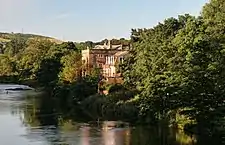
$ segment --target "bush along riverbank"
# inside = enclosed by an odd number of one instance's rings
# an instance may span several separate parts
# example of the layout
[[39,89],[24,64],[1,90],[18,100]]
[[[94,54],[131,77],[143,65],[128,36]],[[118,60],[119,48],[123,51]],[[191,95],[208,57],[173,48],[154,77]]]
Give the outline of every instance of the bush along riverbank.
[[5,84],[12,83],[18,84],[19,82],[18,76],[0,76],[0,83],[4,84],[3,83]]

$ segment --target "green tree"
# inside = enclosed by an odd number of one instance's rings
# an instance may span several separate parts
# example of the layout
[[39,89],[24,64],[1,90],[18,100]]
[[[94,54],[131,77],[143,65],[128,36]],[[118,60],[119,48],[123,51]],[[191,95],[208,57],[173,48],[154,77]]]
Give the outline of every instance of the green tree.
[[72,42],[64,42],[61,44],[58,45],[63,49],[71,50],[76,51],[78,51],[78,49],[77,49],[75,44]]
[[43,59],[40,65],[40,67],[36,73],[37,79],[40,85],[46,87],[46,88],[50,87],[51,88],[55,87],[56,83],[57,85],[58,79],[58,75],[61,70],[61,64],[59,60],[55,58],[45,58],[47,59]]
[[8,56],[3,54],[0,54],[0,76],[8,76],[13,75],[16,71],[16,65],[14,61]]
[[81,54],[74,51],[72,52],[71,53],[67,55],[62,57],[61,62],[63,64],[63,68],[60,74],[60,79],[64,82],[69,82],[71,83],[75,81],[81,77],[82,66],[81,55]]
[[21,52],[26,48],[27,44],[27,42],[26,44],[27,40],[19,36],[15,37],[13,37],[10,42],[8,42],[5,49],[5,53],[10,54],[8,55],[14,56],[20,52]]
[[151,29],[133,30],[131,38],[133,42],[133,49],[131,55],[125,62],[124,70],[123,74],[125,78],[125,82],[133,86],[136,86],[136,89],[140,92],[139,96],[140,108],[140,114],[144,115],[150,112],[154,113],[156,118],[163,116],[169,111],[170,105],[169,103],[170,99],[170,93],[174,91],[177,85],[178,77],[175,76],[179,74],[176,74],[173,69],[173,62],[176,58],[176,50],[173,46],[172,41],[180,30],[184,27],[184,18],[189,19],[189,14],[184,16],[180,17],[180,19],[171,18],[164,21],[164,23],[160,23],[155,27]]
[[206,4],[203,8],[202,14],[203,20],[204,18],[205,25],[207,25],[206,33],[212,37],[217,38],[224,42],[225,38],[225,5],[225,1],[223,0],[210,0],[210,2]]
[[0,54],[4,54],[4,44],[0,42]]
[[20,76],[20,77],[28,79],[35,79],[36,77],[36,73],[39,69],[42,61],[48,54],[47,53],[53,44],[49,41],[37,39],[32,39],[28,41],[28,45],[24,51],[22,52],[24,53],[17,54],[16,58],[17,60],[17,69],[19,70]]

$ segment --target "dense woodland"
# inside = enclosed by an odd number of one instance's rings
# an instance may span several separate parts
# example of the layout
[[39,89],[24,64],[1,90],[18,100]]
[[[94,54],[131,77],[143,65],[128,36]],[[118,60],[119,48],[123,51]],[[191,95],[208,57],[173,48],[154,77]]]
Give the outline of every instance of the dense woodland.
[[[82,43],[65,42],[61,44],[56,44],[47,40],[39,39],[27,39],[20,37],[16,37],[7,43],[5,47],[0,47],[0,74],[3,81],[17,81],[26,82],[26,80],[35,80],[39,86],[43,87],[51,93],[51,97],[55,98],[62,107],[61,111],[74,115],[78,107],[91,120],[103,119],[101,120],[122,120],[137,123],[153,123],[164,122],[200,132],[208,134],[215,134],[219,133],[223,130],[225,105],[224,103],[225,81],[225,0],[212,0],[203,7],[201,14],[197,17],[188,14],[178,16],[178,18],[169,18],[150,29],[132,29],[130,40],[120,39],[112,43],[130,43],[133,45],[129,56],[123,64],[120,64],[120,71],[122,72],[125,82],[123,85],[105,86],[102,88],[98,88],[99,77],[99,73],[98,69],[94,69],[90,75],[85,77],[81,77],[80,72],[82,68],[81,59],[81,50],[87,47],[92,47],[97,44],[102,44],[104,41],[96,43],[89,41]],[[105,89],[110,91],[108,96],[97,94],[98,89]]]

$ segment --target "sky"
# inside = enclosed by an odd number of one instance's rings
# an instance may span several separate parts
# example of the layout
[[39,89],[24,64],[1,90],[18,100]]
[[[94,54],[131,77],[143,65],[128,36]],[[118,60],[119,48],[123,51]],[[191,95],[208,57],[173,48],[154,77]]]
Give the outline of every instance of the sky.
[[66,41],[87,41],[85,40],[98,41],[106,38],[108,39],[126,37],[124,38],[129,38],[132,28],[150,28],[154,26],[159,22],[161,22],[165,19],[171,17],[176,17],[182,14],[188,13],[196,16],[200,14],[202,6],[210,0],[0,0],[0,32],[31,33],[54,37],[55,38]]

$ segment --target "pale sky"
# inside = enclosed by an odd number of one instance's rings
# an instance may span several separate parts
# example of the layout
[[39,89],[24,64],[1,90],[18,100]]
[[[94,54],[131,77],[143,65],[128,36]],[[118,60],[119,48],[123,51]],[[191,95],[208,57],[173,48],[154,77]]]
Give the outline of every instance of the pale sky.
[[131,30],[131,28],[149,28],[169,17],[177,17],[177,15],[188,13],[197,16],[201,11],[203,5],[210,0],[0,0],[0,32],[21,32],[28,33],[39,34],[65,40],[78,41],[86,41],[84,40],[98,41],[107,38],[109,39],[122,37],[129,38]]

